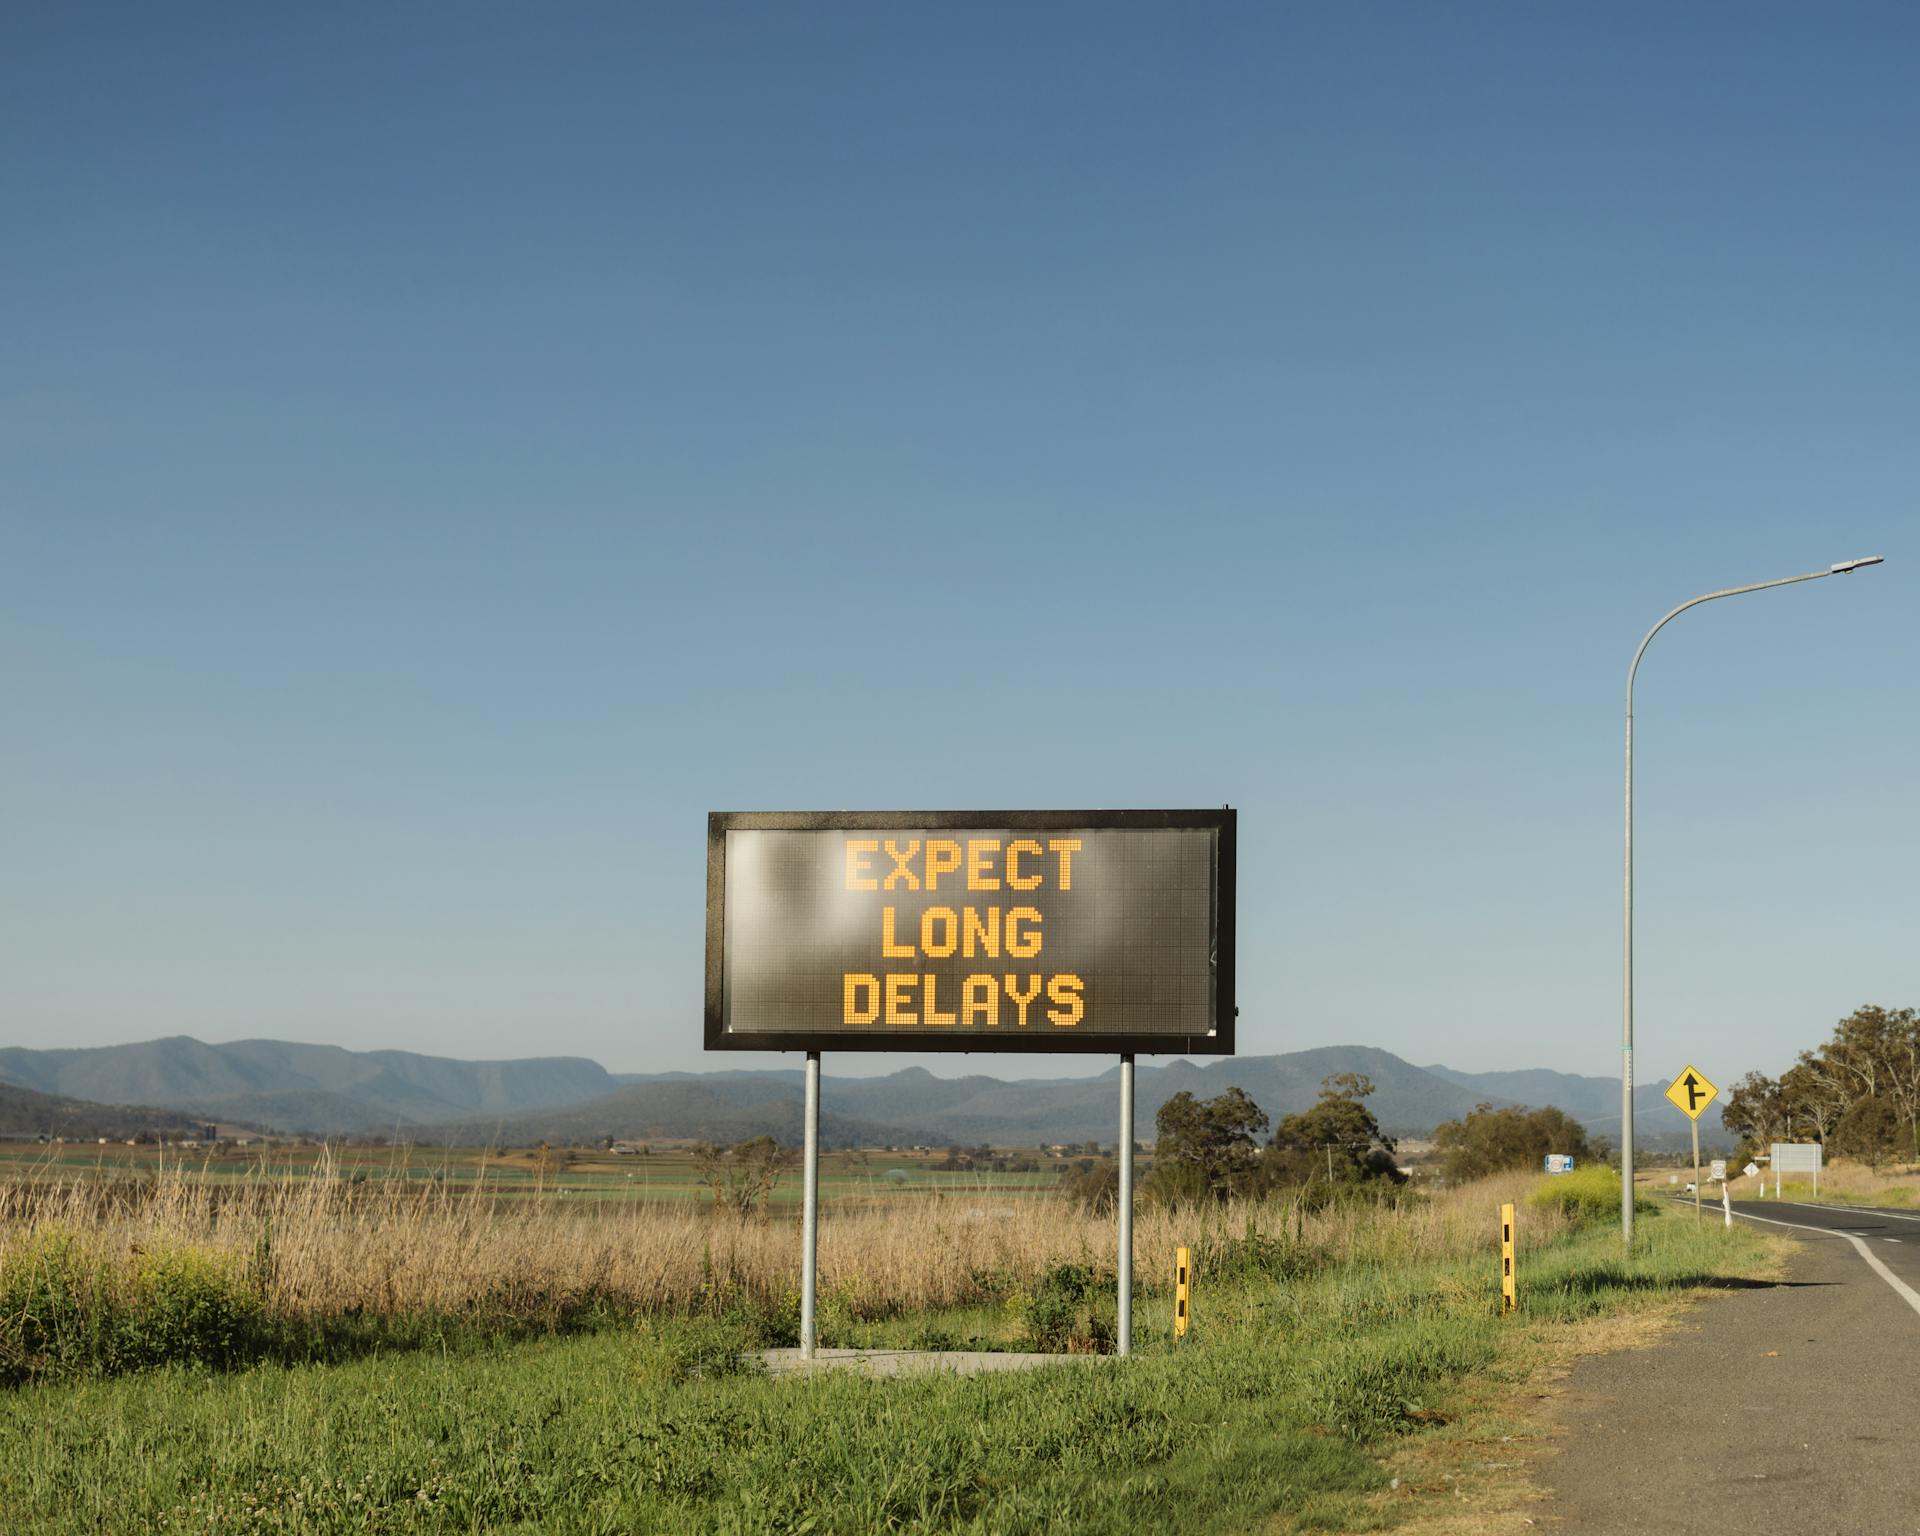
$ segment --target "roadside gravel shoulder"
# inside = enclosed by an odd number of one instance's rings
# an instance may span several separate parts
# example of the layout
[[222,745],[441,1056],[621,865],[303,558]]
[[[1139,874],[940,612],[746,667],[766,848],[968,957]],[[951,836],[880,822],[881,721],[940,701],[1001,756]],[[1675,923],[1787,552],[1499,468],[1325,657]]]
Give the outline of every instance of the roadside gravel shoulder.
[[[1774,1283],[1787,1279],[1797,1245],[1783,1236],[1772,1240],[1766,1272],[1752,1279],[1641,1304],[1633,1310],[1568,1326],[1540,1326],[1518,1338],[1500,1373],[1469,1393],[1454,1423],[1409,1443],[1392,1457],[1386,1469],[1398,1484],[1382,1501],[1383,1523],[1410,1536],[1475,1536],[1536,1531],[1560,1522],[1548,1507],[1557,1463],[1575,1428],[1568,1407],[1583,1396],[1582,1373],[1601,1362],[1642,1360],[1696,1327],[1722,1305],[1767,1292]],[[1644,1521],[1621,1529],[1646,1530]]]
[[1532,1517],[1579,1536],[1646,1531],[1681,1499],[1689,1536],[1749,1536],[1756,1530],[1820,1532],[1909,1532],[1918,1528],[1912,1504],[1910,1424],[1914,1383],[1920,1380],[1920,1320],[1844,1240],[1796,1233],[1787,1275],[1780,1285],[1743,1291],[1687,1313],[1655,1349],[1589,1359],[1571,1372],[1551,1414],[1558,1450],[1538,1468],[1545,1494]]

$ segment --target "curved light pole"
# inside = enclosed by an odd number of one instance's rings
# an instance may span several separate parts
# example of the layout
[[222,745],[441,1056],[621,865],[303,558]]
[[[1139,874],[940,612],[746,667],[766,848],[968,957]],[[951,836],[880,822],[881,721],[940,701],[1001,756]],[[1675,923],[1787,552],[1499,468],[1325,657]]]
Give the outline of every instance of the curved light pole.
[[1676,616],[1690,608],[1712,600],[1769,589],[1853,571],[1882,563],[1884,557],[1874,556],[1836,563],[1828,568],[1789,577],[1706,593],[1676,606],[1650,628],[1634,654],[1627,677],[1625,724],[1625,787],[1622,1120],[1621,1147],[1622,1173],[1622,1231],[1626,1254],[1631,1255],[1634,1210],[1633,1075],[1633,760],[1632,749],[1634,680],[1640,660],[1653,636]]

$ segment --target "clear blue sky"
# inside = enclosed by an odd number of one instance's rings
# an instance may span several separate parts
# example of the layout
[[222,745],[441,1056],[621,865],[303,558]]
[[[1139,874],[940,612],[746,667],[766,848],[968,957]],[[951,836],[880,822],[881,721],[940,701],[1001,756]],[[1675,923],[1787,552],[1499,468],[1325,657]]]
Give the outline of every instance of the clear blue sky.
[[[620,1070],[748,1064],[699,1051],[704,815],[710,808],[1237,805],[1241,809],[1242,1049],[1360,1042],[1458,1066],[1617,1071],[1621,685],[1633,644],[1661,611],[1696,592],[1881,552],[1885,568],[1691,612],[1656,642],[1640,681],[1641,1070],[1779,1068],[1857,1003],[1920,1004],[1914,852],[1920,845],[1920,517],[1917,14],[1887,6],[908,6],[90,6],[14,12],[0,56],[0,1045],[269,1036],[469,1055],[587,1053]],[[1099,1063],[972,1056],[935,1070],[1081,1071]]]

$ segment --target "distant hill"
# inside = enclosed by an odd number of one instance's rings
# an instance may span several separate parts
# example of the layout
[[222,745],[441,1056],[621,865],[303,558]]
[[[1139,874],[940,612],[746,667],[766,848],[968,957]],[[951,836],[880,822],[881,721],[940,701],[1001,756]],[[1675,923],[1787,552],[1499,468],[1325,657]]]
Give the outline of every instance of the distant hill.
[[[1548,1071],[1478,1074],[1415,1066],[1390,1053],[1370,1047],[1329,1047],[1288,1054],[1139,1066],[1136,1073],[1136,1115],[1143,1137],[1151,1137],[1153,1117],[1167,1100],[1183,1089],[1205,1099],[1238,1085],[1274,1118],[1312,1106],[1324,1077],[1343,1071],[1364,1072],[1377,1090],[1369,1103],[1384,1126],[1398,1134],[1426,1135],[1441,1121],[1460,1118],[1479,1104],[1557,1105],[1601,1135],[1618,1137],[1618,1082]],[[823,1138],[829,1121],[863,1127],[859,1141],[1023,1145],[1116,1139],[1118,1066],[1086,1078],[1005,1080],[982,1075],[943,1079],[918,1066],[873,1078],[823,1077]],[[804,1079],[799,1070],[733,1071],[632,1076],[631,1088],[653,1090],[645,1099],[618,1095],[569,1110],[528,1116],[513,1124],[516,1139],[551,1139],[581,1125],[629,1123],[628,1115],[643,1104],[656,1129],[643,1134],[721,1139],[737,1114],[746,1113],[755,1133],[797,1138]],[[1660,1084],[1636,1091],[1636,1141],[1651,1151],[1685,1144],[1686,1120],[1662,1097]],[[1716,1119],[1703,1123],[1703,1141],[1725,1140]],[[639,1131],[609,1130],[603,1134],[642,1135]]]
[[1590,1114],[1618,1116],[1620,1100],[1619,1080],[1576,1075],[1545,1069],[1466,1073],[1433,1063],[1422,1070],[1488,1097],[1535,1105],[1552,1104],[1583,1120]]
[[[1388,1052],[1368,1047],[1329,1047],[1295,1053],[1138,1067],[1136,1075],[1136,1112],[1142,1135],[1149,1137],[1157,1109],[1180,1090],[1206,1099],[1238,1085],[1274,1118],[1312,1106],[1323,1078],[1339,1071],[1363,1071],[1377,1086],[1370,1104],[1384,1125],[1398,1134],[1425,1135],[1439,1122],[1468,1114],[1478,1104],[1558,1104],[1601,1135],[1618,1135],[1618,1083],[1558,1073],[1471,1074],[1417,1067]],[[917,1066],[874,1078],[824,1077],[822,1091],[823,1122],[838,1117],[867,1126],[867,1141],[1026,1145],[1061,1141],[1114,1140],[1117,1134],[1117,1066],[1087,1078],[1007,1080],[981,1075],[944,1079]],[[722,1124],[717,1104],[752,1112],[755,1126],[785,1138],[772,1113],[783,1104],[796,1137],[803,1082],[800,1070],[735,1071],[634,1076],[632,1086],[699,1094],[706,1113],[659,1124]],[[1684,1143],[1685,1121],[1654,1088],[1637,1092],[1637,1137],[1643,1146],[1666,1146],[1674,1136]],[[578,1107],[563,1117],[535,1114],[516,1124],[516,1135],[535,1139],[542,1124],[549,1138],[574,1124],[622,1118],[621,1102],[609,1098]],[[652,1135],[695,1135],[717,1140],[718,1131],[660,1129]],[[656,1112],[675,1101],[657,1096],[644,1101]],[[1710,1142],[1719,1132],[1717,1122],[1702,1128]]]
[[333,1046],[254,1040],[212,1045],[181,1036],[122,1046],[63,1050],[0,1049],[0,1080],[41,1092],[102,1102],[136,1102],[187,1110],[204,1117],[250,1121],[282,1130],[329,1134],[391,1130],[483,1114],[508,1115],[539,1107],[576,1103],[612,1092],[619,1083],[597,1063],[577,1056],[470,1062],[397,1051],[356,1052]]
[[[539,1140],[676,1139],[737,1140],[762,1133],[797,1141],[803,1083],[799,1069],[615,1075],[590,1060],[571,1056],[473,1062],[394,1051],[355,1052],[338,1047],[255,1040],[212,1046],[185,1036],[125,1046],[69,1050],[0,1049],[0,1083],[97,1103],[146,1103],[201,1119],[238,1121],[322,1135],[397,1133],[423,1140],[522,1143]],[[1182,1089],[1204,1098],[1240,1086],[1273,1118],[1310,1107],[1324,1077],[1339,1072],[1365,1072],[1377,1087],[1370,1106],[1389,1131],[1420,1136],[1480,1103],[1557,1105],[1601,1135],[1618,1136],[1618,1084],[1544,1069],[1469,1074],[1437,1065],[1424,1069],[1376,1047],[1336,1046],[1282,1054],[1140,1065],[1136,1083],[1138,1125],[1148,1138],[1159,1107]],[[1007,1079],[979,1074],[947,1079],[916,1067],[877,1077],[828,1077],[823,1086],[823,1136],[830,1142],[1027,1144],[1116,1139],[1118,1065],[1079,1079]],[[1684,1143],[1686,1120],[1660,1096],[1664,1081],[1636,1092],[1637,1132],[1644,1146]],[[1701,1129],[1709,1143],[1723,1135],[1712,1113]]]
[[171,1139],[199,1137],[205,1123],[176,1111],[136,1105],[106,1105],[46,1094],[0,1082],[0,1139],[32,1139],[43,1136],[80,1140],[110,1139],[121,1141],[146,1133]]
[[[1118,1065],[1086,1078],[1006,1080],[985,1076],[943,1079],[917,1067],[874,1078],[826,1078],[821,1108],[860,1120],[897,1127],[911,1139],[1016,1144],[1116,1139]],[[1147,1137],[1158,1109],[1182,1089],[1206,1099],[1237,1085],[1273,1117],[1306,1109],[1315,1103],[1323,1077],[1342,1071],[1364,1072],[1377,1087],[1370,1104],[1381,1122],[1391,1129],[1424,1132],[1440,1121],[1466,1114],[1487,1094],[1444,1080],[1387,1052],[1369,1047],[1331,1047],[1281,1055],[1216,1059],[1202,1065],[1179,1059],[1165,1066],[1140,1065],[1136,1072],[1136,1116]],[[735,1104],[801,1097],[800,1072],[665,1073],[644,1083],[698,1085]]]
[[[1458,1085],[1478,1090],[1488,1100],[1521,1102],[1532,1106],[1555,1105],[1583,1123],[1590,1132],[1617,1141],[1620,1128],[1620,1084],[1619,1079],[1576,1075],[1541,1069],[1466,1074],[1436,1064],[1423,1069]],[[1689,1121],[1664,1095],[1671,1076],[1635,1084],[1635,1144],[1652,1150],[1675,1151],[1689,1144]],[[1700,1122],[1703,1146],[1730,1147],[1733,1140],[1721,1125],[1716,1106],[1709,1109]],[[1732,1075],[1721,1083],[1724,1092]]]
[[[803,1139],[803,1094],[734,1102],[696,1081],[634,1084],[583,1104],[518,1116],[451,1122],[416,1132],[420,1140],[449,1145],[524,1145],[543,1140],[584,1145],[611,1137],[618,1140],[701,1140],[727,1144],[767,1134],[786,1144],[797,1144]],[[925,1136],[896,1125],[871,1123],[822,1109],[820,1129],[822,1144],[833,1147],[913,1142]]]

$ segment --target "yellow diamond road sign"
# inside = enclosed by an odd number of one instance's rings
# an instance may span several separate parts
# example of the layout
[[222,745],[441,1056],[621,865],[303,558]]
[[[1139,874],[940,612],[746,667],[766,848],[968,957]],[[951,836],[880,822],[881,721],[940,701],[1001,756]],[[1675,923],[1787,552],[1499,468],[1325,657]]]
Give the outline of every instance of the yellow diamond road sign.
[[1718,1094],[1718,1088],[1692,1066],[1688,1066],[1673,1082],[1666,1092],[1666,1097],[1692,1119],[1696,1120]]

